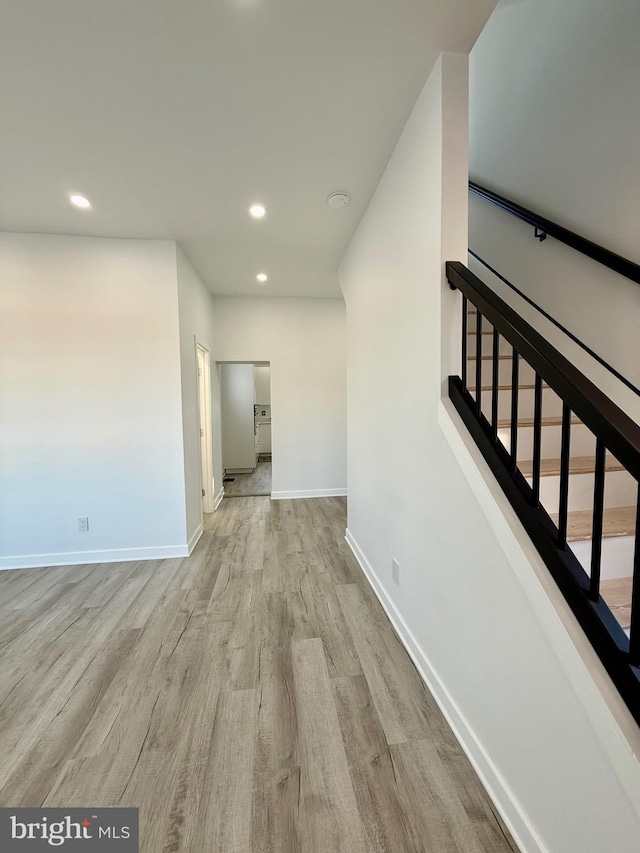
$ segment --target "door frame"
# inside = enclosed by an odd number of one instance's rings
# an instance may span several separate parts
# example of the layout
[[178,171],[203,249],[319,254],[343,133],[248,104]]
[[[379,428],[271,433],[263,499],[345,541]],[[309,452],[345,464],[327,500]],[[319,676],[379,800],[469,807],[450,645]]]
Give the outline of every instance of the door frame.
[[211,368],[210,349],[195,339],[196,355],[196,369],[199,439],[198,443],[200,462],[202,501],[202,513],[212,513],[215,509],[215,486],[213,470],[213,462],[211,400]]

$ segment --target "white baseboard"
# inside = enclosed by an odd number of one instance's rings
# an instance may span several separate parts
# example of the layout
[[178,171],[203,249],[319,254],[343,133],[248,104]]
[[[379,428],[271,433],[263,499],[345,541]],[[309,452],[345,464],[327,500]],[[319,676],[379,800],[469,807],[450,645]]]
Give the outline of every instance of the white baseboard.
[[225,476],[229,474],[236,474],[251,473],[255,470],[255,466],[254,468],[248,467],[250,468],[239,468],[225,469]]
[[203,526],[202,522],[201,522],[190,538],[187,547],[188,555],[191,555],[197,543],[201,537],[203,533]]
[[312,498],[343,496],[347,496],[347,490],[344,486],[343,488],[333,489],[304,490],[294,491],[275,491],[271,493],[271,500],[291,499]]
[[214,500],[214,512],[217,510],[225,495],[224,487],[221,487]]
[[508,828],[522,853],[548,853],[547,848],[541,842],[508,785],[488,755],[458,706],[428,659],[393,602],[388,596],[371,565],[347,528],[345,538],[361,568],[423,680],[430,691]]
[[100,550],[17,556],[0,557],[0,570],[5,570],[87,564],[167,559],[182,557],[187,557],[189,553],[186,545],[166,546]]

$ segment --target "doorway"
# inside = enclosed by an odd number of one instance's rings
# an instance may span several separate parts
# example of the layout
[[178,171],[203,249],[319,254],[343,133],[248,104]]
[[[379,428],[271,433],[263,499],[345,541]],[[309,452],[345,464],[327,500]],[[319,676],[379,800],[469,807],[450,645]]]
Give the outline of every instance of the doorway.
[[198,407],[199,421],[202,506],[203,513],[212,513],[215,508],[215,486],[213,472],[212,424],[211,413],[211,392],[210,351],[198,342],[197,347],[198,395]]
[[271,370],[269,362],[234,363],[226,362],[220,364],[222,439],[222,454],[224,477],[224,497],[270,496],[272,488],[271,393]]

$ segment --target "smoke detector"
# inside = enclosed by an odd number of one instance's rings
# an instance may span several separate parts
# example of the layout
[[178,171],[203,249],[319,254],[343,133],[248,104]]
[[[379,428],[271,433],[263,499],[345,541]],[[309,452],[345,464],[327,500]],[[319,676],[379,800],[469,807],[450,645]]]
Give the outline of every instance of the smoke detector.
[[327,201],[330,207],[335,208],[342,208],[348,205],[350,200],[350,196],[345,192],[339,191],[333,193],[329,195]]

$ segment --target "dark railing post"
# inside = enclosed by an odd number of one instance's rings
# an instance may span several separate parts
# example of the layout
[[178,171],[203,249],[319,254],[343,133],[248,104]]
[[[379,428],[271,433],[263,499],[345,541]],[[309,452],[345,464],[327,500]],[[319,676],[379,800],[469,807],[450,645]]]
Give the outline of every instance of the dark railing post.
[[511,401],[511,421],[510,444],[510,452],[512,464],[512,470],[515,471],[517,467],[517,450],[518,428],[518,405],[519,383],[519,355],[514,346],[512,350]]
[[559,504],[558,533],[557,541],[558,547],[562,549],[566,548],[567,542],[568,502],[570,465],[570,444],[571,410],[567,404],[563,402],[561,448],[560,471]]
[[600,593],[600,580],[603,524],[606,455],[606,448],[602,440],[598,437],[596,446],[593,510],[592,533],[592,545],[589,594],[592,601],[598,601]]
[[462,303],[462,355],[461,376],[463,387],[467,391],[467,354],[468,318],[468,298],[463,294]]
[[494,440],[497,440],[498,424],[498,415],[499,409],[498,405],[499,383],[499,333],[494,326],[493,333],[492,362],[492,406],[491,423]]
[[482,315],[478,309],[476,317],[476,398],[476,405],[478,417],[481,413],[482,389]]
[[637,667],[640,666],[640,483],[637,494],[634,556],[632,590],[631,605],[631,611],[629,651],[629,658],[632,665]]
[[534,425],[533,446],[532,499],[534,506],[538,506],[540,498],[541,460],[542,428],[542,377],[536,372],[535,376],[534,395]]

